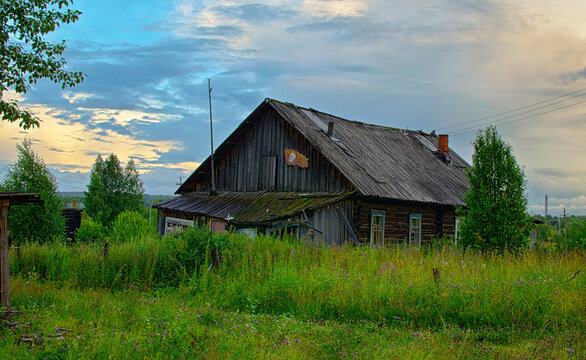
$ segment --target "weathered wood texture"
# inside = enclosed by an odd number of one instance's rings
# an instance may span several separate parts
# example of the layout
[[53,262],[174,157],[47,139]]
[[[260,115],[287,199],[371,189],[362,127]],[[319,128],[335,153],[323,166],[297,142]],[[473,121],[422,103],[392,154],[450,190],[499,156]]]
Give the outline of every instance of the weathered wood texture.
[[[230,191],[247,192],[265,190],[284,192],[345,191],[353,191],[354,187],[340,174],[324,156],[308,143],[306,139],[274,110],[270,109],[262,113],[250,126],[244,128],[238,136],[229,137],[230,147],[223,143],[215,155],[216,187],[217,191]],[[209,158],[182,189],[183,193],[190,191],[210,191]],[[309,162],[308,168],[287,165],[284,156],[284,149],[295,150],[307,157]]]
[[[353,201],[349,199],[319,209],[309,216],[309,222],[318,229],[322,231],[323,234],[314,230],[314,238],[318,239],[327,245],[341,245],[347,242],[352,242],[351,236],[346,226],[340,210],[350,222],[352,218],[352,213]],[[311,239],[311,237],[306,235],[307,239]]]
[[8,227],[8,200],[0,200],[0,305],[3,307],[10,307],[10,294],[9,292],[10,288],[9,253],[8,235],[7,233]]
[[421,229],[421,238],[422,244],[430,241],[434,238],[445,236],[454,236],[455,220],[455,211],[453,207],[443,207],[438,205],[390,203],[362,199],[358,200],[354,208],[354,227],[357,229],[359,241],[366,244],[370,244],[370,223],[372,211],[379,211],[385,213],[384,235],[386,244],[404,244],[408,243],[409,231],[409,214],[421,214],[422,218]]
[[157,229],[162,236],[165,232],[165,228],[166,218],[169,217],[181,219],[194,221],[195,224],[200,226],[203,224],[202,217],[198,215],[184,212],[164,210],[158,210]]
[[82,218],[82,209],[65,209],[62,211],[62,215],[65,219],[65,234],[67,239],[71,241],[75,241],[76,239],[75,237],[77,229],[80,227]]

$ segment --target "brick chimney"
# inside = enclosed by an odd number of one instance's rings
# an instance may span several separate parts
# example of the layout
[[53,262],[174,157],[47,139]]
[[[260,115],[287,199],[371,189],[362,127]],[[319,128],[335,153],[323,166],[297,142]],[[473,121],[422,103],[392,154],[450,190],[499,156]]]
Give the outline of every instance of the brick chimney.
[[438,135],[438,150],[439,150],[448,156],[449,152],[448,139],[448,135],[446,134],[442,134]]

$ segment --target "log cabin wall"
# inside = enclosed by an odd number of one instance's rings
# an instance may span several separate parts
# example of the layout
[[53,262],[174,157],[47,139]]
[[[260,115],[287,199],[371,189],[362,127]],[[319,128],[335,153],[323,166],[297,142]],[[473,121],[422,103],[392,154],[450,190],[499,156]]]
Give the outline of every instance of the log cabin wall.
[[[330,162],[305,140],[303,136],[283,119],[275,110],[271,109],[262,113],[258,119],[242,133],[233,139],[233,143],[222,153],[215,155],[216,191],[235,191],[239,192],[264,190],[275,191],[313,192],[354,191],[353,186],[332,166]],[[303,168],[286,164],[284,149],[296,150],[308,159],[308,168]],[[209,191],[211,186],[207,169],[202,169],[202,174],[196,179],[195,191]]]
[[366,244],[370,244],[371,215],[372,211],[380,211],[385,213],[384,231],[384,236],[386,244],[407,244],[409,236],[409,214],[421,214],[421,244],[430,243],[432,239],[443,236],[454,236],[455,222],[455,211],[454,207],[435,205],[402,203],[368,199],[358,199],[354,205],[353,218],[353,224],[360,242]]

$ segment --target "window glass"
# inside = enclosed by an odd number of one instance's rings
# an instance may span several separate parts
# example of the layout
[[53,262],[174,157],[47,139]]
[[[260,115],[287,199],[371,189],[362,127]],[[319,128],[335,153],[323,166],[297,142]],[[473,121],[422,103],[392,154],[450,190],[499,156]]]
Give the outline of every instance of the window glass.
[[370,243],[371,247],[378,246],[385,246],[384,236],[384,232],[385,212],[373,211],[371,213],[371,224]]
[[194,226],[194,221],[190,220],[183,219],[170,217],[165,218],[165,235],[171,234],[175,234],[186,228]]
[[409,217],[409,245],[420,245],[421,243],[421,215],[419,214],[410,214]]
[[456,244],[458,239],[459,238],[460,226],[460,219],[461,218],[457,217],[455,219],[455,230],[454,234],[455,242]]

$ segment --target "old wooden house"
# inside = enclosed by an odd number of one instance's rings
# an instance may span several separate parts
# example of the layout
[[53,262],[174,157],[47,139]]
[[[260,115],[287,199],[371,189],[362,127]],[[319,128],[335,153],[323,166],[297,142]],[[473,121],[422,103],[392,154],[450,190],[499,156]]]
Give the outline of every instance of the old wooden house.
[[211,177],[211,157],[205,160],[177,190],[178,197],[158,204],[158,231],[163,234],[194,224],[211,226],[216,231],[231,228],[253,237],[258,233],[289,233],[309,241],[340,244],[350,241],[377,246],[400,243],[420,244],[439,236],[453,236],[456,230],[455,207],[464,205],[463,194],[469,189],[465,170],[469,165],[448,147],[448,135],[439,135],[375,125],[348,120],[318,111],[266,98],[214,152],[214,185]]

